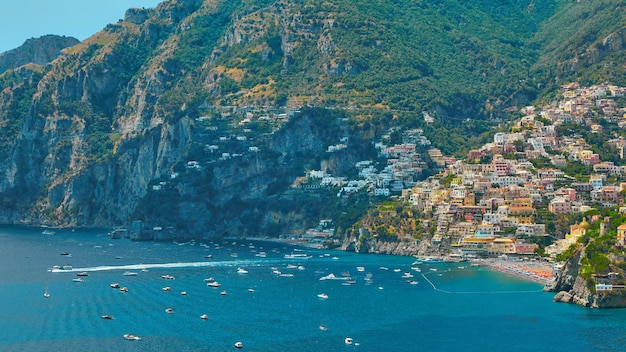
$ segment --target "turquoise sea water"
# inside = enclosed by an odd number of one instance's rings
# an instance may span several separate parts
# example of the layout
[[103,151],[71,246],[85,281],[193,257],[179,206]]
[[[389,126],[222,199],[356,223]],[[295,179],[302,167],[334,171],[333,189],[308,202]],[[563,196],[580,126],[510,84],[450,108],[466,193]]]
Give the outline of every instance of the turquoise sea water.
[[[362,255],[337,251],[304,249],[300,252],[281,244],[244,241],[221,243],[157,243],[110,239],[104,231],[58,230],[55,235],[42,235],[41,230],[16,227],[0,227],[0,351],[235,351],[234,342],[241,341],[246,351],[623,351],[626,344],[626,309],[593,310],[571,305],[553,303],[551,293],[544,293],[541,286],[483,268],[459,264],[419,265],[421,273],[411,269],[413,258],[382,255]],[[318,280],[331,273],[339,277],[348,272],[355,283],[348,285],[346,280]],[[53,266],[71,264],[74,271],[56,273],[47,271]],[[284,254],[307,253],[311,259],[285,259]],[[222,284],[219,288],[208,287],[204,279],[211,277]],[[110,287],[114,281],[129,288],[126,294]],[[81,270],[88,273],[83,282],[72,281]],[[141,340],[129,341],[122,338],[127,332],[139,336]],[[411,284],[401,276],[410,271],[417,284]],[[247,269],[247,274],[236,273],[238,266]],[[346,336],[353,339],[353,345],[345,345]],[[126,271],[137,272],[136,276],[123,276]],[[164,280],[161,275],[172,275],[176,279]],[[114,316],[111,320],[101,319],[104,314]],[[261,250],[267,254],[265,258],[256,256]],[[278,276],[274,270],[294,276]],[[43,298],[46,287],[52,297]],[[316,296],[321,293],[328,294],[327,300]]]

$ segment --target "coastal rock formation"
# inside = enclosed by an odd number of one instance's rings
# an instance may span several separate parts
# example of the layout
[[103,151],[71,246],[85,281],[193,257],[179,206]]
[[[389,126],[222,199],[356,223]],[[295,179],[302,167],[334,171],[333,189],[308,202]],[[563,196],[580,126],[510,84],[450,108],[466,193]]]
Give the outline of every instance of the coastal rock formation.
[[581,265],[581,260],[585,255],[584,247],[581,246],[577,254],[572,257],[557,274],[552,286],[546,287],[546,291],[557,292],[553,299],[556,302],[577,304],[584,307],[597,308],[617,308],[626,306],[626,290],[621,289],[597,291],[590,288],[594,286],[593,282],[580,276],[579,272]]

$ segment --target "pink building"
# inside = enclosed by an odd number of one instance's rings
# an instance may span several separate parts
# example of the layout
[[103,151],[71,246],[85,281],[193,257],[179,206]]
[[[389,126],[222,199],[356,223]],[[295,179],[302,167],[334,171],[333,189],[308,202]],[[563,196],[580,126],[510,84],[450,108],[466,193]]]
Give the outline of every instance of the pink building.
[[571,213],[571,206],[570,202],[566,199],[562,197],[555,197],[549,204],[548,208],[551,213],[556,214],[567,214]]

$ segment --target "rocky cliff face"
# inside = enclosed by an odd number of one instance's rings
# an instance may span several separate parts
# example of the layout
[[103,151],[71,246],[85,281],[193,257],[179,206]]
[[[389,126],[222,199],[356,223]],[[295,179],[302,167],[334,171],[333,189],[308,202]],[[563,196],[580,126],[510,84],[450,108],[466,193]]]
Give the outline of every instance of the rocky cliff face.
[[[453,106],[462,106],[464,120],[472,110],[472,102],[485,100],[508,81],[518,85],[528,72],[513,69],[521,57],[531,58],[520,41],[510,41],[513,31],[498,25],[503,33],[476,31],[468,34],[453,28],[459,22],[455,14],[469,10],[463,3],[449,2],[455,11],[440,11],[439,5],[401,1],[376,4],[343,1],[278,1],[168,0],[153,9],[133,9],[120,21],[78,44],[71,38],[47,38],[29,43],[15,53],[1,55],[11,68],[26,62],[37,62],[0,74],[0,222],[62,226],[117,226],[140,218],[150,227],[170,228],[186,236],[213,236],[304,231],[312,221],[344,211],[367,200],[337,200],[336,190],[322,189],[311,193],[293,183],[308,170],[319,169],[335,174],[348,174],[356,161],[373,159],[371,142],[395,122],[414,127],[430,101],[444,113],[445,92]],[[312,108],[294,119],[261,120],[267,109],[288,105],[300,108],[309,104],[349,108],[356,118],[346,124],[347,114],[335,109],[326,114]],[[409,240],[398,244],[383,242],[361,243],[358,250],[399,253],[421,253],[435,249],[418,247]],[[346,140],[347,149],[328,154],[327,147]],[[491,20],[492,7],[478,8],[481,20]],[[509,49],[500,53],[487,44],[500,41]],[[416,15],[438,19],[427,29],[428,21],[414,21]],[[517,8],[523,24],[536,19]],[[416,121],[401,121],[394,114],[401,111]],[[606,44],[617,48],[621,37],[614,37]],[[480,98],[456,91],[481,91]],[[387,16],[380,8],[405,17]],[[513,96],[512,91],[498,92],[498,96]],[[245,119],[245,108],[255,117]],[[438,77],[446,77],[445,84],[438,84]],[[510,68],[500,67],[508,60]]]
[[31,63],[38,65],[44,65],[49,63],[58,57],[63,49],[73,46],[79,43],[78,39],[70,37],[51,35],[48,35],[37,38],[32,38],[25,41],[23,45],[15,49],[0,53],[0,73]]
[[584,247],[578,251],[577,255],[573,256],[557,274],[557,276],[551,287],[547,287],[546,290],[556,293],[554,297],[554,302],[571,303],[585,307],[596,308],[620,308],[626,306],[626,293],[622,290],[592,292],[589,286],[589,282],[579,275],[581,259],[585,254]]

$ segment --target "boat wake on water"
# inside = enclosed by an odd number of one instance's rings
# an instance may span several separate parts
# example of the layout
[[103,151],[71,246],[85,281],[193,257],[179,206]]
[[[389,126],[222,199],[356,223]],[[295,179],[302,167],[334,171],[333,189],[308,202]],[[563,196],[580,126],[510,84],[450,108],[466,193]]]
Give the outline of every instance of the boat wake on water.
[[175,268],[198,267],[223,267],[249,265],[250,266],[257,264],[260,265],[265,264],[279,263],[283,261],[253,260],[239,260],[235,261],[226,261],[204,262],[186,262],[164,263],[135,264],[108,266],[99,266],[79,268],[63,269],[65,268],[52,268],[47,271],[55,273],[80,272],[110,271],[117,270],[136,270],[156,268]]

